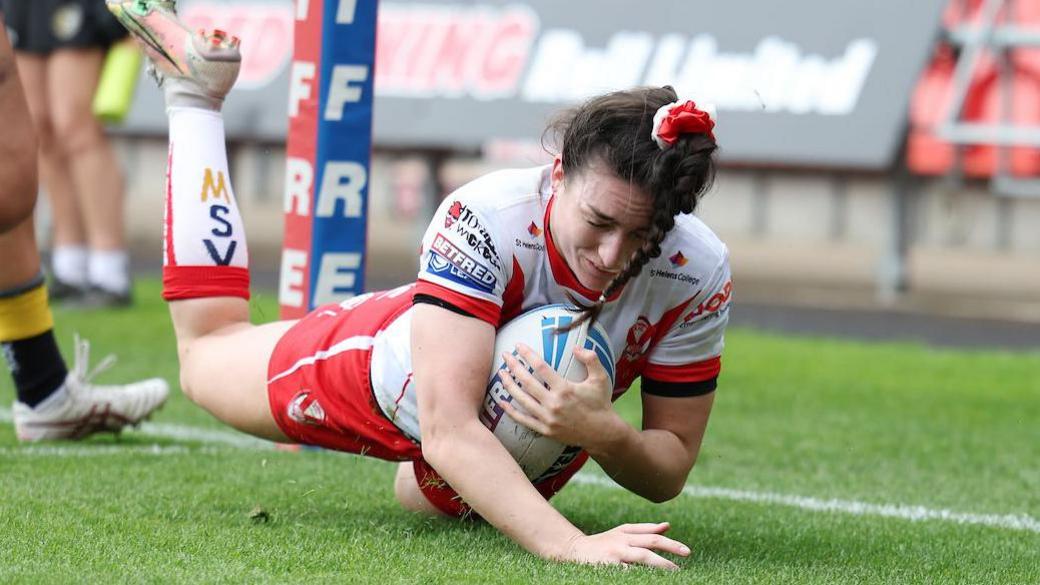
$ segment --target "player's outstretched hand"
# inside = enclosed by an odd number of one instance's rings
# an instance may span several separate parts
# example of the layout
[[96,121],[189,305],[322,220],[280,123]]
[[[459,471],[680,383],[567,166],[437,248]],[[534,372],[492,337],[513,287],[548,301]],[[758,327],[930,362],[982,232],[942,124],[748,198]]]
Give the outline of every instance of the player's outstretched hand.
[[684,557],[690,555],[690,549],[684,544],[663,535],[670,527],[669,522],[653,523],[626,524],[601,533],[579,537],[572,541],[568,551],[560,560],[588,564],[644,565],[656,568],[675,570],[679,568],[675,563],[656,553],[665,552]]

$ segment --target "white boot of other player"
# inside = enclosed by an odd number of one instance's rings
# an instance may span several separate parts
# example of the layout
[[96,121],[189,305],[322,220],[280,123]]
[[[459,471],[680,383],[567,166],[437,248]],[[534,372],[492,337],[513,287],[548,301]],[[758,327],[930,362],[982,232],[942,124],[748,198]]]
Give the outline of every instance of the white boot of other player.
[[24,441],[79,439],[98,432],[118,432],[126,426],[138,424],[162,406],[168,395],[168,385],[165,380],[155,378],[124,385],[93,385],[90,380],[116,362],[114,356],[108,355],[92,371],[88,371],[89,343],[76,336],[75,365],[69,373],[63,386],[34,408],[20,402],[15,402],[13,408],[14,425],[18,439]]

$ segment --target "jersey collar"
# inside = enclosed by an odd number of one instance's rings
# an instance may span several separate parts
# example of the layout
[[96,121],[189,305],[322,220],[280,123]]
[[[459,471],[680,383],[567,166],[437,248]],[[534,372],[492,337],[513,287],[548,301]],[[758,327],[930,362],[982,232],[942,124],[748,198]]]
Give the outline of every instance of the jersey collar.
[[[581,284],[558,250],[553,240],[550,224],[551,209],[555,199],[555,193],[549,199],[544,214],[543,222],[545,234],[546,251],[553,277],[558,284],[576,292],[589,301],[597,302],[603,291],[590,289]],[[608,297],[606,301],[614,301],[620,296],[625,286],[623,286]]]

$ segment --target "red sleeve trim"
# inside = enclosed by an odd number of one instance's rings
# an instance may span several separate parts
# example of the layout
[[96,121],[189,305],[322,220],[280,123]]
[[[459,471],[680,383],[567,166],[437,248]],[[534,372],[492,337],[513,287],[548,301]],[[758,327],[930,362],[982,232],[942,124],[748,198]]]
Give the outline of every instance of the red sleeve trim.
[[163,298],[167,301],[212,297],[238,297],[248,300],[250,296],[249,288],[250,280],[248,269],[240,267],[226,266],[172,266],[168,265],[163,268]]
[[643,376],[662,382],[698,382],[712,379],[718,376],[721,370],[721,357],[717,356],[708,360],[691,364],[680,365],[676,366],[670,365],[648,364],[642,373]]
[[497,328],[501,310],[499,306],[492,302],[481,299],[474,298],[437,284],[419,279],[416,284],[414,294],[425,294],[440,299],[468,312],[479,319],[487,322]]

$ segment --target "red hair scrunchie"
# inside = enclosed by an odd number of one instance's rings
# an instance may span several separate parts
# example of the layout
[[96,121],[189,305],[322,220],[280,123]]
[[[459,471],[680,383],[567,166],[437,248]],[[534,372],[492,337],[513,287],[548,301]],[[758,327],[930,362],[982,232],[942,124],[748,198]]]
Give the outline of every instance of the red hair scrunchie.
[[706,134],[711,140],[716,141],[713,132],[715,124],[714,108],[710,106],[700,109],[692,99],[681,102],[673,102],[660,107],[654,117],[652,133],[651,137],[662,150],[671,148],[682,134],[701,133]]

